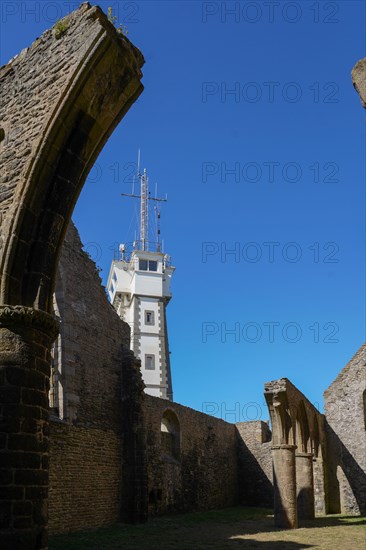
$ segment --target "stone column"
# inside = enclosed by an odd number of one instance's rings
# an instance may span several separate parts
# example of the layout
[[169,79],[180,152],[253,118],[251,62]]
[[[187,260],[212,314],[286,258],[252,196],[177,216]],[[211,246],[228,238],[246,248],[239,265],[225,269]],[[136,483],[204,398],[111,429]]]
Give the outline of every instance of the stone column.
[[0,549],[5,550],[39,550],[47,548],[48,447],[49,422],[48,417],[48,399],[50,366],[51,360],[50,349],[58,331],[58,324],[52,315],[31,308],[20,306],[0,306]]
[[301,453],[296,453],[296,474],[297,496],[298,518],[303,520],[314,519],[315,515],[314,489],[313,466],[313,453]]
[[275,526],[283,528],[297,528],[297,509],[296,486],[296,480],[295,445],[283,445],[272,446],[273,468],[274,492],[274,512]]

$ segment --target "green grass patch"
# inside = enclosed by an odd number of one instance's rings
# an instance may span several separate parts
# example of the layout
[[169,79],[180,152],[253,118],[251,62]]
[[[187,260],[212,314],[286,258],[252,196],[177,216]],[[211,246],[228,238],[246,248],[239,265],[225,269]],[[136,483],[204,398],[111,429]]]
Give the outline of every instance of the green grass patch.
[[306,522],[298,529],[285,531],[274,528],[272,510],[260,508],[235,507],[225,509],[174,515],[155,518],[145,524],[132,526],[121,524],[104,528],[50,537],[49,550],[191,550],[222,549],[235,547],[265,550],[298,550],[308,548],[328,550],[347,548],[354,550],[366,550],[366,517],[336,515],[324,516]]

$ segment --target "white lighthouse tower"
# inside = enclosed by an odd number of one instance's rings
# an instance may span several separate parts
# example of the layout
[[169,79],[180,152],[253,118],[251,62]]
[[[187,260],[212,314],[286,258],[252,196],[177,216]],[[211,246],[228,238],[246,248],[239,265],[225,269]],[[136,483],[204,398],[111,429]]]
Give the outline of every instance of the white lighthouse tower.
[[[136,356],[141,360],[142,377],[146,386],[145,390],[147,394],[172,400],[173,396],[166,316],[166,307],[171,298],[170,285],[172,275],[175,269],[170,263],[170,257],[163,253],[160,241],[160,230],[159,226],[160,212],[157,203],[168,200],[151,197],[148,188],[148,179],[146,168],[141,174],[138,161],[138,177],[140,181],[140,195],[130,194],[123,195],[140,199],[140,232],[139,239],[134,241],[131,253],[127,245],[121,244],[119,248],[120,258],[112,260],[107,286],[110,299],[119,316],[131,326],[131,348]],[[149,241],[148,237],[149,207],[149,201],[153,201],[156,218],[156,241]]]

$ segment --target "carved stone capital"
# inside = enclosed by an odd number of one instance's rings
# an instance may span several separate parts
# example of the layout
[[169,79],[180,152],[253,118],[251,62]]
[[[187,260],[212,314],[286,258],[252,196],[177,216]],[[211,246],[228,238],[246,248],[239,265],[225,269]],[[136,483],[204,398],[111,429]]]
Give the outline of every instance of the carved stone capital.
[[297,446],[292,444],[280,444],[278,445],[274,445],[271,447],[273,451],[278,450],[288,450],[293,451],[291,450],[296,450]]
[[27,327],[35,329],[44,333],[52,339],[52,341],[56,338],[59,333],[59,319],[42,310],[37,310],[33,308],[18,305],[14,306],[10,305],[0,305],[0,328],[6,328],[10,329],[16,327]]

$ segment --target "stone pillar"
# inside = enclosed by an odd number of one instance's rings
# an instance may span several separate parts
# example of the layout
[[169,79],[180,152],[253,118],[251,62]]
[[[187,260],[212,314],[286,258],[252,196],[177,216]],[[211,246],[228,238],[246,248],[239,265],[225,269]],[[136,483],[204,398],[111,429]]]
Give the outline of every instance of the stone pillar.
[[49,422],[48,417],[48,399],[50,366],[51,360],[50,349],[58,331],[58,324],[52,315],[31,308],[20,306],[0,306],[0,549],[5,550],[39,550],[47,548],[48,447]]
[[296,474],[297,496],[298,518],[305,520],[314,519],[315,515],[314,487],[313,466],[313,453],[296,453]]
[[295,445],[283,445],[272,446],[273,468],[274,492],[274,514],[275,526],[283,528],[297,528],[297,509],[296,486],[296,480]]

